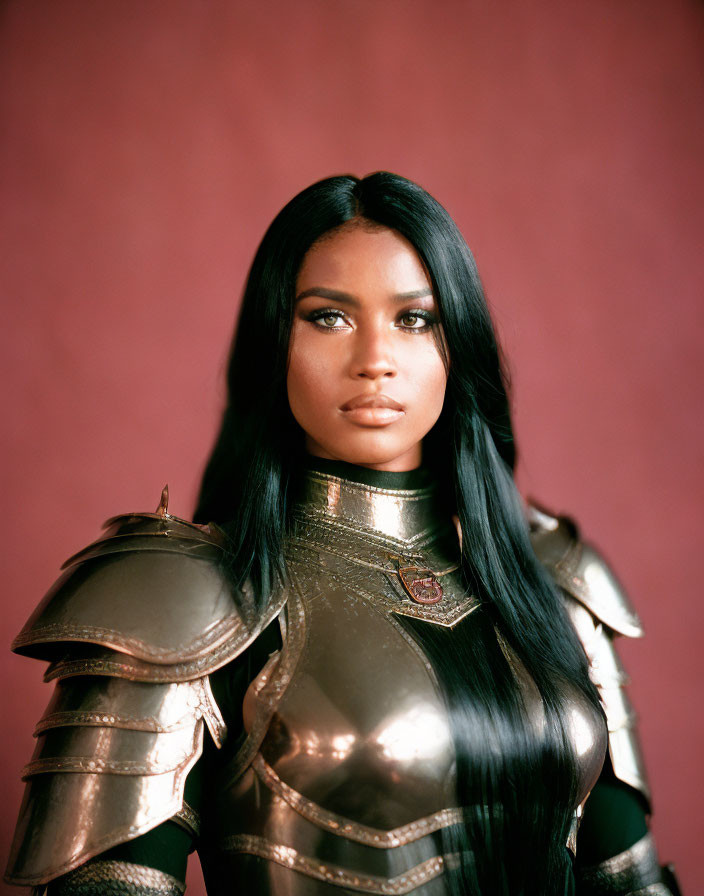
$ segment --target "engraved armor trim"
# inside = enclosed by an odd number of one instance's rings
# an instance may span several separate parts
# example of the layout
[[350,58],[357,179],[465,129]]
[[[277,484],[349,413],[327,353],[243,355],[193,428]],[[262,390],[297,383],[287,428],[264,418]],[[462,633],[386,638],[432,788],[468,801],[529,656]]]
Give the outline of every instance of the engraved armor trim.
[[390,894],[394,896],[406,894],[428,882],[442,873],[444,865],[443,857],[433,857],[394,878],[385,878],[352,872],[333,864],[302,855],[293,848],[269,842],[263,838],[245,835],[231,837],[225,844],[225,848],[232,853],[246,853],[264,858],[320,881],[360,892],[375,894]]
[[20,885],[38,885],[63,875],[113,846],[136,837],[170,818],[197,832],[198,818],[183,805],[185,777],[202,753],[205,725],[218,747],[226,736],[225,724],[211,692],[208,674],[239,654],[279,611],[287,596],[279,591],[266,612],[255,616],[248,593],[233,591],[219,565],[222,552],[219,531],[173,518],[163,505],[156,514],[131,514],[108,521],[108,534],[66,562],[66,571],[29,620],[14,645],[17,652],[52,661],[44,678],[57,681],[54,695],[35,731],[37,747],[22,776],[28,781],[5,879]]
[[649,833],[625,851],[599,864],[582,869],[578,874],[578,885],[579,893],[585,896],[673,896],[673,891],[664,883],[651,833]]
[[305,644],[306,632],[305,615],[302,602],[294,589],[290,589],[286,608],[280,617],[283,646],[281,653],[271,665],[266,666],[252,684],[245,698],[245,708],[248,698],[254,702],[254,715],[245,741],[228,766],[224,778],[230,783],[236,780],[251,764],[266,734],[279,702],[290,682]]
[[559,586],[581,603],[596,617],[616,633],[630,637],[643,637],[643,628],[622,587],[600,554],[590,545],[580,540],[578,530],[574,522],[564,517],[555,517],[534,506],[528,506],[528,517],[534,551]]
[[201,831],[201,818],[199,813],[197,812],[184,800],[181,808],[170,820],[178,824],[182,827],[195,839],[199,838]]
[[580,541],[577,528],[571,520],[552,516],[531,506],[528,510],[533,546],[537,556],[564,592],[567,610],[589,660],[591,677],[600,692],[609,730],[609,752],[613,769],[617,778],[637,790],[650,802],[650,791],[636,729],[636,716],[625,690],[627,679],[614,645],[615,636],[642,637],[643,629],[624,592],[606,563],[593,547]]
[[[205,724],[218,745],[226,733],[206,676],[239,654],[278,613],[283,645],[251,684],[243,706],[247,738],[218,770],[209,805],[208,827],[220,838],[203,852],[204,871],[214,858],[213,894],[225,894],[245,861],[255,863],[266,885],[276,879],[290,896],[314,892],[315,881],[361,892],[403,895],[430,882],[443,893],[443,860],[435,833],[462,818],[456,805],[454,751],[446,707],[426,657],[397,620],[403,614],[445,627],[483,609],[461,583],[457,534],[431,489],[383,490],[319,473],[308,473],[293,513],[293,529],[284,546],[290,587],[276,594],[265,614],[256,615],[248,593],[234,594],[219,569],[219,534],[158,512],[113,518],[108,535],[78,554],[15,642],[19,652],[52,661],[46,677],[57,682],[56,693],[37,729],[37,750],[27,770],[28,781],[7,879],[25,885],[45,883],[170,818],[194,831],[198,824],[182,801],[186,775],[201,753]],[[580,721],[593,737],[579,758],[588,775],[603,751],[601,719],[584,714]],[[539,721],[529,683],[523,691],[528,717]],[[584,598],[571,601],[593,621]]]
[[[11,646],[15,652],[53,662],[50,678],[81,674],[111,674],[136,680],[182,680],[205,676],[238,655],[276,614],[283,602],[271,606],[265,620],[257,612],[246,588],[236,593],[221,568],[223,536],[216,527],[197,526],[166,514],[145,514],[118,516],[107,522],[107,534],[63,564],[66,570],[42,601]],[[66,643],[97,645],[76,656],[76,649],[66,652]],[[94,665],[102,660],[102,669]]]
[[[60,683],[61,694],[53,699],[47,717],[38,725],[37,747],[33,760],[25,767],[24,776],[28,781],[5,879],[24,886],[43,884],[73,869],[107,849],[148,831],[182,810],[185,778],[202,751],[204,719],[219,737],[223,734],[222,719],[204,698],[205,681],[199,680],[185,684],[136,685],[124,680],[83,678]],[[59,726],[53,726],[51,708],[57,704],[87,705],[92,698],[96,707],[85,725],[82,713],[77,713],[71,722],[63,715]],[[159,730],[159,718],[166,720],[165,730]],[[146,711],[152,713],[145,730]],[[96,713],[101,711],[100,724],[96,724]],[[139,697],[144,696],[144,706],[140,707]]]
[[83,682],[58,681],[49,705],[34,731],[35,737],[50,730],[67,726],[96,727],[110,726],[135,731],[169,733],[190,725],[194,712],[199,710],[213,725],[214,737],[219,741],[224,724],[206,679],[191,682],[153,685],[112,678],[86,678]]
[[253,769],[264,785],[279,796],[298,813],[319,827],[344,835],[348,839],[379,848],[387,848],[405,845],[443,828],[462,822],[463,814],[460,809],[445,809],[392,830],[382,830],[350,821],[334,813],[325,810],[290,787],[282,781],[260,753],[252,764]]
[[69,874],[57,883],[52,893],[56,896],[93,896],[97,892],[109,896],[181,896],[185,891],[185,885],[173,877],[159,870],[127,862],[103,860],[105,861],[93,861]]
[[[297,564],[316,563],[321,551],[326,556],[326,575],[333,581],[338,576],[348,582],[352,570],[357,570],[355,587],[358,594],[391,613],[408,616],[451,628],[479,607],[479,601],[460,586],[458,541],[454,526],[439,513],[434,489],[396,490],[378,488],[311,471],[305,477],[299,502],[294,510],[294,530],[287,542],[287,556]],[[403,580],[406,569],[424,570],[424,575],[429,572],[440,586],[441,600],[428,604],[414,602]],[[373,591],[369,590],[369,569],[384,573],[383,587]]]
[[267,609],[267,613],[254,629],[242,628],[224,644],[192,662],[169,665],[156,665],[95,645],[77,645],[59,659],[49,664],[43,679],[47,681],[93,674],[119,677],[142,682],[159,682],[188,681],[209,674],[232,660],[244,651],[280,610],[286,595],[282,592]]

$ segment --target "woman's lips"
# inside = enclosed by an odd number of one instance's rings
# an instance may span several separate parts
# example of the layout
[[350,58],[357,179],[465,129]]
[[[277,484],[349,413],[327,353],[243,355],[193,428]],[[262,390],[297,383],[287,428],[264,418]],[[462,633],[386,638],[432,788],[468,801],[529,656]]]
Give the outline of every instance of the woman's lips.
[[364,394],[354,397],[339,408],[347,419],[359,425],[368,426],[385,426],[397,420],[404,415],[404,410],[402,405],[384,394]]
[[347,419],[360,425],[373,426],[383,426],[391,423],[403,416],[404,412],[395,409],[384,407],[359,407],[342,412]]

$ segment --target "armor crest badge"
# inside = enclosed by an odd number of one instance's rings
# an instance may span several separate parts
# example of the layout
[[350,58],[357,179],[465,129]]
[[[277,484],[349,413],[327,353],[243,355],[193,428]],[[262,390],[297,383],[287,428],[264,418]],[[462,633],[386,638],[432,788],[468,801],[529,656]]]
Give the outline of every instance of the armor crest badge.
[[412,566],[399,567],[398,573],[400,580],[405,590],[414,602],[424,605],[432,605],[441,601],[443,596],[443,589],[433,572],[427,568]]

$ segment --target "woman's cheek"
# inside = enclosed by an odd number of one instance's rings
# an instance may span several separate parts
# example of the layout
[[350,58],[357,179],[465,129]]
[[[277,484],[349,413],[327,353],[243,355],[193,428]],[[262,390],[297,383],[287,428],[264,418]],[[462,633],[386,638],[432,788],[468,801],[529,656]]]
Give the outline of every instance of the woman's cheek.
[[306,340],[299,340],[293,347],[287,380],[288,396],[291,409],[299,423],[313,423],[317,415],[324,413],[332,400],[331,389],[331,370],[325,353],[316,350],[315,346],[305,344]]

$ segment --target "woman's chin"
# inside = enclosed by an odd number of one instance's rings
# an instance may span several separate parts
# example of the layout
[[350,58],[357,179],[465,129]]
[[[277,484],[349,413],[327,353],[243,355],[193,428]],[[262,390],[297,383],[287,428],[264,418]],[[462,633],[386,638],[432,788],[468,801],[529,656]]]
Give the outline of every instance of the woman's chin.
[[309,453],[326,458],[388,471],[406,471],[419,466],[421,461],[421,443],[409,445],[384,436],[384,431],[367,431],[364,438],[349,438],[342,444],[320,444],[310,441],[307,446]]

